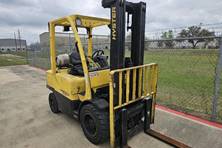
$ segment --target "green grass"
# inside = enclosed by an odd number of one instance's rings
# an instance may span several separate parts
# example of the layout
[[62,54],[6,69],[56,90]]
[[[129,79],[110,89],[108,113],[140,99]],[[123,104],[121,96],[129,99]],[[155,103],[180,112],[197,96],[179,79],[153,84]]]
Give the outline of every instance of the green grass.
[[[18,65],[22,65],[27,64],[27,61],[25,57],[23,56],[21,56],[15,55],[15,52],[13,56],[13,54],[6,53],[8,54],[4,53],[5,54],[1,53],[0,56],[0,66],[5,66]],[[21,55],[24,53],[18,53],[16,54],[21,54]]]
[[27,55],[26,51],[20,51],[16,52],[9,52],[9,54],[20,56],[26,58],[27,56]]
[[[158,99],[159,103],[181,111],[187,112],[208,118],[210,116],[212,108],[211,109],[212,104],[211,104],[213,96],[214,86],[215,68],[218,57],[218,50],[200,50],[168,50],[150,51],[146,51],[144,59],[145,63],[153,62],[159,64]],[[222,117],[222,103],[219,107],[218,118],[219,116],[221,121]],[[222,101],[222,94],[221,92],[219,103]]]

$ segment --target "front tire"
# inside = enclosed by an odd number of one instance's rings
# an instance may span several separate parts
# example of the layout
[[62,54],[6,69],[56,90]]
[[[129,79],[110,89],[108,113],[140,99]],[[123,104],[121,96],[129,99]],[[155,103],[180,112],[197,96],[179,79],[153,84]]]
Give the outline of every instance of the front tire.
[[48,101],[49,99],[49,104],[50,108],[53,113],[59,113],[60,112],[58,108],[58,103],[56,99],[56,97],[54,93],[50,93],[49,96]]
[[85,135],[89,141],[96,145],[99,144],[103,143],[106,141],[107,141],[109,133],[108,123],[108,113],[105,111],[98,110],[96,107],[91,104],[87,104],[81,108],[80,115],[80,120],[81,126]]

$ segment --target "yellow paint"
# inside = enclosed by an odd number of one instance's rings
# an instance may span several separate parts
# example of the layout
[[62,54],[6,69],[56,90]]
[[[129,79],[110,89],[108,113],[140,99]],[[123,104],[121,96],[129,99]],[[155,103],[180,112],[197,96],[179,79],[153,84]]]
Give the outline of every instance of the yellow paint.
[[137,75],[136,77],[137,71],[137,69],[134,69],[133,72],[133,85],[132,96],[132,100],[135,100],[136,96],[136,81]]
[[129,97],[130,85],[130,70],[127,70],[126,73],[126,103],[130,102],[129,101]]
[[122,103],[122,72],[119,72],[119,105],[123,104]]
[[113,83],[113,76],[111,73],[111,78],[109,84],[109,91],[110,95],[109,102],[109,113],[110,129],[110,146],[113,148],[115,147],[115,127],[114,120],[115,122],[114,105],[114,100],[113,96],[114,94],[113,90],[114,92],[113,88],[114,90],[113,86],[114,88]]
[[109,82],[109,78],[110,76],[109,74],[110,70],[108,69],[106,70],[97,71],[93,72],[90,72],[89,75],[91,75],[90,78],[91,87],[93,88],[97,88],[104,87],[106,84],[108,87]]
[[50,37],[50,54],[51,68],[53,74],[57,73],[56,72],[56,60],[55,62],[56,57],[55,42],[55,26],[53,22],[51,22],[49,23]]
[[138,89],[138,97],[141,97],[142,93],[142,68],[140,68],[139,71],[139,77],[138,80],[139,78],[138,86],[139,84]]
[[88,34],[89,38],[88,36],[88,57],[92,57],[92,51],[93,53],[92,49],[93,51],[93,46],[92,33],[92,28],[90,28]]

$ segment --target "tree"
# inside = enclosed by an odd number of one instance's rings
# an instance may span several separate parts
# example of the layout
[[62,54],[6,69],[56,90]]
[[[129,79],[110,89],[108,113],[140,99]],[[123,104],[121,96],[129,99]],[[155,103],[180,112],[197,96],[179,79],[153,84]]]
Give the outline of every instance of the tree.
[[[198,43],[203,42],[208,42],[212,40],[213,39],[205,39],[200,37],[204,37],[215,36],[215,33],[214,32],[210,32],[210,31],[206,29],[202,29],[201,27],[197,26],[190,26],[192,27],[188,27],[188,29],[183,29],[179,34],[178,38],[190,38],[192,39],[188,39],[188,42],[192,44],[193,49],[195,49]],[[195,38],[196,36],[196,40]]]
[[164,47],[163,46],[163,41],[159,40],[157,43],[158,48]]
[[164,44],[167,48],[173,48],[174,47],[174,43],[172,39],[173,39],[174,35],[173,36],[173,32],[174,31],[170,30],[166,32],[164,32],[162,33],[161,38],[165,41],[159,42],[158,41],[158,45],[162,46],[163,42]]

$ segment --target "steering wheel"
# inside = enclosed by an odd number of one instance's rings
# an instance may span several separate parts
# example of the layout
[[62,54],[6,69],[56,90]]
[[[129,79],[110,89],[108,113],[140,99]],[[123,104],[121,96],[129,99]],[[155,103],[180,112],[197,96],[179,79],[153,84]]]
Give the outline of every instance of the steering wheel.
[[96,58],[95,57],[104,55],[104,51],[102,50],[97,50],[93,53],[92,58]]

